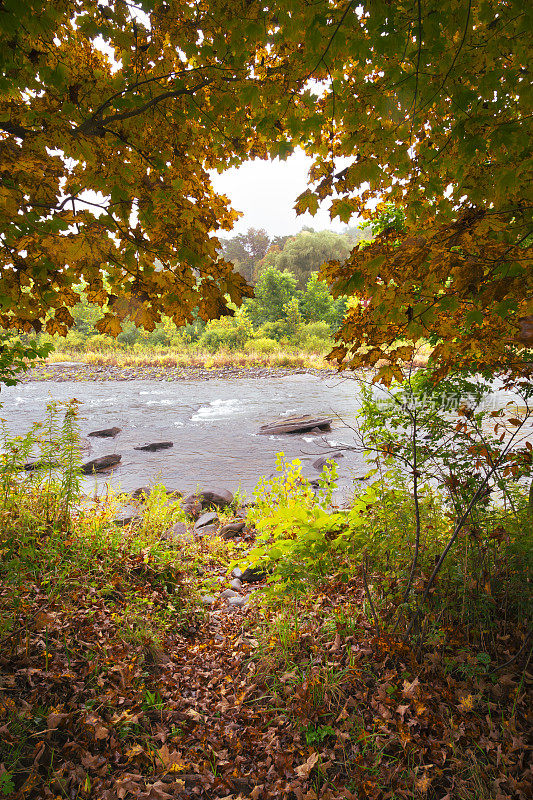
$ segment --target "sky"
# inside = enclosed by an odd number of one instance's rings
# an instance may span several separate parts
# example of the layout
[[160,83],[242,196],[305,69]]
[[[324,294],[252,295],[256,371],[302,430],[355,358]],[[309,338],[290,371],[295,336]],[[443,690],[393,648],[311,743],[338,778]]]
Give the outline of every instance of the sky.
[[[312,160],[300,150],[298,150],[284,162],[278,159],[271,161],[256,160],[247,162],[240,167],[227,170],[221,175],[214,171],[211,175],[215,190],[226,195],[231,201],[232,207],[236,210],[244,212],[244,216],[239,219],[231,233],[222,233],[223,238],[245,232],[250,228],[264,228],[270,236],[294,234],[300,231],[303,226],[310,226],[317,230],[327,229],[342,232],[347,227],[337,219],[332,222],[329,217],[329,200],[325,201],[314,217],[307,213],[298,217],[293,208],[296,198],[306,189],[308,171]],[[349,224],[358,224],[355,216]]]

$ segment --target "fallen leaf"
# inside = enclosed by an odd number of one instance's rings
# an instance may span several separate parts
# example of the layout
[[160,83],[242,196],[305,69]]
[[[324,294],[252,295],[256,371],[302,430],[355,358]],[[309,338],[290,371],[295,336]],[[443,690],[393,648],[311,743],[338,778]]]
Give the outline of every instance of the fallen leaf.
[[299,777],[304,779],[308,777],[313,768],[319,759],[319,754],[315,752],[307,759],[305,763],[296,768],[296,772]]

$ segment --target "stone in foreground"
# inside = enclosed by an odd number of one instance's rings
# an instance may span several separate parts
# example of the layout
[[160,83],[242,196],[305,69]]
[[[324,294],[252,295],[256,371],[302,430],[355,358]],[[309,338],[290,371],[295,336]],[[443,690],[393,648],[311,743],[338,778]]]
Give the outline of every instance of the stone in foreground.
[[81,470],[82,474],[89,475],[99,472],[106,472],[118,464],[121,460],[121,456],[117,454],[111,454],[109,455],[100,457],[92,460],[82,465]]
[[114,524],[120,527],[124,527],[132,523],[140,523],[142,520],[142,515],[139,514],[138,509],[134,506],[127,505],[121,508],[113,520]]
[[286,417],[277,421],[263,425],[259,430],[259,435],[270,435],[300,433],[311,432],[315,429],[319,432],[329,431],[331,427],[332,418],[319,418],[308,415],[299,416]]
[[230,505],[233,501],[233,495],[228,490],[222,489],[211,489],[209,490],[204,490],[189,496],[183,501],[183,505],[189,507],[194,506],[195,502],[201,504],[202,509],[208,508],[210,506],[214,506],[222,509]]
[[265,570],[260,567],[251,567],[247,566],[240,576],[235,577],[239,577],[242,582],[251,583],[259,582],[264,580],[267,576]]
[[240,521],[232,522],[226,524],[220,529],[219,534],[221,538],[226,539],[230,539],[235,538],[244,530],[245,524],[245,520]]
[[122,428],[114,426],[110,428],[94,431],[88,434],[89,437],[110,438],[114,438],[121,432]]
[[217,525],[215,524],[219,522],[218,516],[216,512],[207,512],[202,514],[195,524],[195,529],[198,530],[202,529],[207,526]]

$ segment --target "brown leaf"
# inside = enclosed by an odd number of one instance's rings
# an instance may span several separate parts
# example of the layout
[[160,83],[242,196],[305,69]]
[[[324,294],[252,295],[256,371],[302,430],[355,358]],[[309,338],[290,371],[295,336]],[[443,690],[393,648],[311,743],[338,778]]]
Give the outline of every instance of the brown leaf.
[[307,778],[320,757],[318,753],[314,751],[305,763],[296,768],[296,772],[299,777],[304,779]]
[[412,699],[416,697],[420,690],[420,686],[418,678],[414,678],[416,679],[410,684],[408,680],[404,680],[403,685],[402,695],[407,699]]

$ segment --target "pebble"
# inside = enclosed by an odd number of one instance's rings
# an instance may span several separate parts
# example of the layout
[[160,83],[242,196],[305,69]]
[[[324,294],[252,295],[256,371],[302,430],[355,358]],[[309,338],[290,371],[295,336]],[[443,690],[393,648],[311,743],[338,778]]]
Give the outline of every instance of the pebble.
[[202,603],[206,606],[212,606],[215,602],[215,598],[211,596],[207,595],[203,595],[201,599]]
[[[25,376],[21,379],[21,383],[26,383],[36,380],[53,380],[57,382],[83,380],[115,381],[124,380],[161,380],[165,381],[194,380],[209,380],[215,378],[230,378],[234,379],[245,378],[283,377],[296,374],[309,374],[318,376],[338,374],[335,369],[327,367],[321,369],[315,368],[279,367],[243,367],[210,369],[193,367],[168,367],[161,371],[149,366],[137,369],[125,369],[117,366],[97,367],[85,363],[75,367],[66,362],[40,366],[28,371]],[[344,375],[345,379],[355,377],[351,375]],[[53,366],[53,372],[49,371]]]
[[227,602],[229,606],[234,607],[241,608],[245,606],[247,602],[248,598],[247,597],[243,597],[236,595],[238,596],[228,597]]

